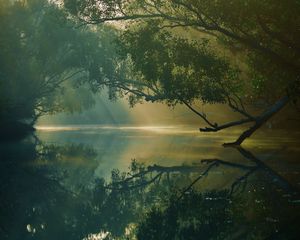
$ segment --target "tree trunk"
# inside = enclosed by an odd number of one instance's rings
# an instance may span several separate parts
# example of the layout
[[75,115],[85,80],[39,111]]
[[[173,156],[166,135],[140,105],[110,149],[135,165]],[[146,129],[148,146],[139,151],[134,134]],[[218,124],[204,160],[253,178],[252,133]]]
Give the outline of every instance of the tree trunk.
[[225,143],[222,145],[227,146],[241,145],[245,139],[249,137],[258,129],[265,123],[275,114],[281,110],[289,101],[290,100],[288,96],[284,96],[268,109],[257,118],[254,125],[247,130],[243,132],[235,142],[229,143]]

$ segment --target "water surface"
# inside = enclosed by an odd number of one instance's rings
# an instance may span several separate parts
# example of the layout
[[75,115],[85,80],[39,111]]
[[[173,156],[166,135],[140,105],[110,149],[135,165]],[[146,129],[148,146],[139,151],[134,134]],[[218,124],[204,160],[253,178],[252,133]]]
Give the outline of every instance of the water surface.
[[[230,212],[234,213],[230,218],[230,234],[235,235],[271,236],[281,234],[288,236],[283,227],[298,218],[300,198],[298,192],[300,186],[299,141],[299,133],[287,134],[283,131],[268,130],[257,134],[246,142],[244,149],[224,148],[221,143],[233,141],[239,132],[238,130],[218,133],[202,133],[194,126],[137,126],[71,125],[69,126],[37,126],[36,137],[30,137],[20,142],[1,144],[1,181],[5,183],[1,189],[1,236],[6,239],[105,239],[132,239],[139,223],[152,206],[160,206],[165,209],[171,195],[179,196],[179,202],[194,191],[208,194],[207,201],[214,199],[214,191],[230,200]],[[236,222],[241,212],[244,220],[240,220],[240,227]],[[239,204],[248,205],[248,209],[236,208]],[[219,235],[225,231],[229,234],[228,229],[220,229]],[[291,237],[296,234],[289,230]],[[208,215],[213,215],[218,213],[212,212]],[[277,205],[281,206],[280,212]]]

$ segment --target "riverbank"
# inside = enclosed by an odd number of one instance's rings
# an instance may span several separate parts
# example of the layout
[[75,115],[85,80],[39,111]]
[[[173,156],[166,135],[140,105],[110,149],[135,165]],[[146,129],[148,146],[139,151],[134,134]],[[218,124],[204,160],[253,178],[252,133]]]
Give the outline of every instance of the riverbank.
[[20,122],[1,122],[0,125],[0,141],[11,141],[20,140],[35,131],[35,128],[31,125],[26,123]]

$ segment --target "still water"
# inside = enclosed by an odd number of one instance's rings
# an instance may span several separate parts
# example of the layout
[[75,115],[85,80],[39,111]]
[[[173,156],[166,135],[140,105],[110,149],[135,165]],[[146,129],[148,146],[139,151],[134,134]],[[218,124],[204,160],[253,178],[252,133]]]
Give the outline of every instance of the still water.
[[300,195],[299,132],[289,133],[269,130],[259,133],[245,144],[243,148],[224,148],[221,143],[233,141],[238,133],[233,131],[214,134],[202,134],[194,126],[127,126],[77,125],[75,126],[38,126],[35,135],[19,142],[1,143],[0,148],[1,165],[0,214],[0,239],[237,239],[298,239],[297,226],[300,213]]

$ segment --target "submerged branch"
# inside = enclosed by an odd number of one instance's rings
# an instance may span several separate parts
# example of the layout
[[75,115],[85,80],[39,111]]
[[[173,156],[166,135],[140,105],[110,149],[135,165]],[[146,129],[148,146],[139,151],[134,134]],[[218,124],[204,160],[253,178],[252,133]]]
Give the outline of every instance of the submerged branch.
[[290,100],[288,96],[285,96],[279,100],[272,106],[259,116],[255,118],[255,124],[247,130],[240,135],[238,139],[234,142],[230,143],[225,143],[224,146],[240,145],[245,139],[249,137],[266,122],[274,115],[278,112],[285,106],[288,104],[289,100]]

